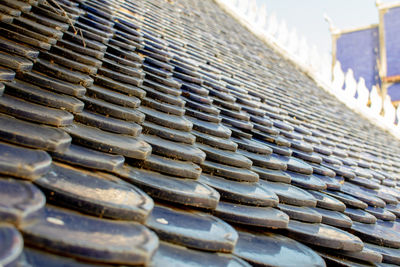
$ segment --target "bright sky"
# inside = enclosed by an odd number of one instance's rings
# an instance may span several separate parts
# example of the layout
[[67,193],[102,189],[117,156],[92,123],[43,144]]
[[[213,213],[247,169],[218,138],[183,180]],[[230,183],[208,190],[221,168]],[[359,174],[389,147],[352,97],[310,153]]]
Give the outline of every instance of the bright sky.
[[[335,26],[340,29],[348,29],[378,23],[378,12],[374,0],[288,0],[257,0],[257,4],[265,3],[267,8],[268,17],[274,11],[279,21],[285,19],[290,32],[294,26],[297,30],[298,36],[305,36],[309,45],[316,45],[319,52],[331,53],[331,39],[328,24],[325,22],[323,14],[326,13],[332,20]],[[382,2],[398,2],[391,0],[382,0]]]

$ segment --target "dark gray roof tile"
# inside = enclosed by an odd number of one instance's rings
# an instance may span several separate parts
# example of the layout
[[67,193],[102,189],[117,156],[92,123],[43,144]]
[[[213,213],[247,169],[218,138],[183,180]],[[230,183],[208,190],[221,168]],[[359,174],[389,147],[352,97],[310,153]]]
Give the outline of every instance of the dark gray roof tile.
[[1,224],[0,229],[0,264],[4,266],[14,264],[17,259],[21,253],[23,248],[24,240],[19,232],[16,228],[9,224]]
[[[25,225],[21,229],[23,233],[25,242],[39,248],[45,248],[58,253],[92,261],[125,264],[144,264],[149,262],[158,245],[158,238],[152,231],[140,224],[131,222],[124,222],[101,219],[94,218],[51,206],[47,206],[43,214],[40,219]],[[52,246],[47,245],[50,241]],[[109,238],[112,234],[113,238]],[[107,242],[104,241],[106,237]]]
[[323,224],[319,224],[305,223],[293,220],[290,220],[288,226],[289,236],[300,241],[313,245],[318,246],[329,248],[342,250],[347,251],[361,251],[363,248],[363,243],[360,238],[346,231],[330,226]]
[[67,207],[100,217],[142,222],[143,224],[153,207],[153,200],[144,192],[112,175],[106,175],[101,173],[91,172],[61,164],[54,163],[50,172],[33,182],[40,187],[47,196],[48,202],[55,203],[59,205]]
[[21,119],[27,119],[27,120],[43,124],[59,127],[71,125],[73,121],[73,115],[67,111],[58,109],[51,108],[37,104],[26,101],[7,94],[0,98],[0,112]]
[[220,196],[218,192],[212,188],[198,181],[191,179],[176,178],[171,176],[163,175],[159,173],[126,166],[118,171],[118,175],[139,187],[153,198],[181,204],[195,207],[199,207],[209,209],[215,209],[220,198]]
[[208,251],[231,252],[233,250],[238,238],[237,232],[231,226],[220,219],[208,214],[195,211],[179,209],[157,204],[154,208],[146,222],[146,226],[155,231],[158,235],[160,239],[173,243],[189,247]]
[[23,147],[17,146],[7,143],[0,142],[0,173],[3,175],[8,175],[25,179],[32,180],[41,176],[49,171],[52,159],[46,152],[39,150],[31,149]]
[[297,263],[300,265],[309,266],[325,266],[325,263],[320,256],[308,247],[298,242],[284,236],[271,233],[258,234],[245,232],[243,231],[239,231],[239,237],[237,245],[235,249],[234,254],[248,261],[253,264],[267,266],[292,264],[293,263],[291,259],[295,258]]
[[1,177],[0,180],[0,215],[3,223],[10,223],[18,226],[27,221],[36,217],[41,211],[45,205],[46,199],[43,193],[35,186],[29,182],[25,181],[21,181],[10,178]]
[[69,164],[87,168],[92,169],[101,170],[110,172],[114,172],[118,169],[122,167],[125,160],[124,156],[118,155],[114,155],[94,150],[88,148],[73,144],[71,144],[68,149],[62,152],[52,152],[51,154],[52,158]]
[[223,199],[230,200],[228,201],[249,205],[264,206],[268,206],[275,207],[278,203],[278,199],[277,195],[266,187],[254,182],[239,182],[231,180],[225,179],[221,177],[204,174],[202,174],[199,180],[200,181],[212,187],[218,191]]
[[54,128],[47,126],[41,125],[23,121],[6,115],[0,114],[0,123],[2,126],[0,130],[0,138],[1,140],[25,146],[33,148],[37,148],[46,150],[51,151],[62,151],[66,150],[69,146],[71,142],[71,137],[61,129]]
[[131,158],[144,159],[149,156],[152,150],[151,146],[143,140],[139,138],[135,138],[131,136],[115,134],[103,131],[93,127],[87,126],[79,123],[75,123],[72,125],[64,128],[64,130],[70,134],[73,138],[75,142],[93,149],[108,153],[115,154],[119,154]]
[[132,121],[128,121],[122,120],[104,115],[99,114],[89,111],[85,111],[75,114],[74,117],[75,121],[90,126],[95,127],[99,129],[113,133],[123,134],[128,135],[135,137],[139,136],[143,128],[138,124]]
[[278,207],[279,209],[287,214],[291,220],[296,220],[304,222],[313,223],[321,223],[322,221],[322,215],[318,212],[313,209],[314,208],[306,207],[296,206],[285,204],[279,204]]
[[289,218],[285,213],[275,208],[269,207],[265,207],[249,206],[241,204],[220,201],[216,209],[213,210],[213,214],[222,219],[229,222],[233,223],[247,226],[252,227],[257,227],[277,229],[282,229],[286,228],[288,224]]

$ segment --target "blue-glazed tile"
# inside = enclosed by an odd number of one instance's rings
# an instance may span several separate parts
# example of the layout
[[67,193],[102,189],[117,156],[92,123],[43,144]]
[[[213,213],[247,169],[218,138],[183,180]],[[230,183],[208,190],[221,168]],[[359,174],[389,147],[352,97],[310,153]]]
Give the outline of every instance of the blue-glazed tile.
[[238,238],[237,232],[228,224],[221,220],[211,215],[204,213],[195,211],[178,209],[162,205],[156,205],[146,222],[146,225],[157,233],[160,239],[185,246],[210,251],[231,252],[233,250]]
[[55,203],[96,216],[124,220],[131,220],[144,222],[153,207],[153,202],[151,198],[140,190],[114,176],[100,173],[95,173],[61,164],[55,163],[52,167],[52,171],[38,179],[34,182],[46,193],[48,201]]
[[187,265],[195,267],[209,266],[232,267],[250,267],[250,264],[243,260],[230,254],[220,253],[214,253],[203,251],[195,250],[179,246],[164,242],[160,242],[160,246],[150,262],[149,266],[154,267],[162,267],[167,263],[172,266],[183,266]]
[[239,231],[239,239],[237,244],[233,253],[254,265],[259,266],[289,266],[297,264],[303,266],[325,266],[325,263],[321,257],[311,249],[304,245],[292,239],[281,235],[269,233],[260,234],[250,233],[242,231]]
[[21,230],[23,234],[25,243],[39,248],[53,251],[57,253],[82,259],[100,262],[122,264],[143,264],[148,263],[158,246],[158,237],[151,231],[142,225],[132,222],[123,222],[94,218],[51,206],[47,206],[41,218],[23,226]]
[[9,264],[13,264],[18,257],[21,253],[23,248],[24,241],[21,235],[16,228],[9,224],[1,223],[0,226],[0,265],[5,266]]

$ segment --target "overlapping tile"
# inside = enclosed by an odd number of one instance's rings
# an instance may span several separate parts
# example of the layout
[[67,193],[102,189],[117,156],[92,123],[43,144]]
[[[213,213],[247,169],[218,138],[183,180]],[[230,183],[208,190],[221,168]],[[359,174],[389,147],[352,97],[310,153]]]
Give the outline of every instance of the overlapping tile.
[[[313,250],[318,251],[327,262],[351,265],[379,262],[378,255],[383,254],[383,263],[397,263],[398,204],[400,200],[398,142],[320,91],[313,82],[209,1],[63,1],[6,1],[0,5],[0,52],[2,60],[0,71],[0,140],[0,172],[5,183],[31,189],[40,200],[28,202],[24,192],[14,199],[6,189],[0,204],[25,237],[25,250],[20,246],[10,259],[38,265],[46,259],[81,266],[86,265],[69,257],[99,262],[159,265],[169,259],[178,264],[187,261],[202,266],[217,263],[223,265],[246,266],[246,262],[268,265],[290,265],[295,256],[307,265],[323,266],[324,262]],[[223,231],[201,230],[202,236],[184,227],[196,213],[235,233],[232,227],[240,225],[239,240],[224,240]],[[170,211],[155,223],[146,222],[162,239],[194,248],[190,249],[162,242],[157,252],[157,236],[142,225],[119,220],[144,222],[152,210],[153,199]],[[88,224],[93,224],[110,240],[122,239],[111,250],[89,230]],[[138,232],[145,237],[145,250],[135,250],[131,243],[126,251],[123,245],[132,241]],[[32,182],[39,186],[51,203],[87,214],[80,214],[50,206],[40,214],[45,199]],[[261,246],[251,252],[241,236],[249,236]],[[223,250],[239,256],[201,252],[195,249]],[[268,257],[278,249],[286,251],[277,258]],[[252,234],[245,232],[254,227],[264,230]],[[25,203],[14,210],[8,203]],[[49,250],[45,243],[52,241],[55,245]],[[309,244],[310,249],[290,238]],[[31,212],[42,218],[33,221]],[[1,254],[0,264],[8,263]]]

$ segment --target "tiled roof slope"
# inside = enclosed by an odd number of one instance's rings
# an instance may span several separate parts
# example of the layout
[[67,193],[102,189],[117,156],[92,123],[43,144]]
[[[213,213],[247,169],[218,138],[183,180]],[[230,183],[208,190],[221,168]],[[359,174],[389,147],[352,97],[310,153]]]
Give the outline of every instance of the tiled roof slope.
[[398,181],[400,142],[354,113],[317,88],[315,83],[247,31],[211,1],[182,0],[178,1],[105,1],[3,0],[0,4],[0,73],[1,81],[0,113],[0,266],[86,266],[115,264],[165,266],[248,266],[254,264],[273,266],[323,266],[327,263],[338,263],[348,266],[400,264],[400,214]]

